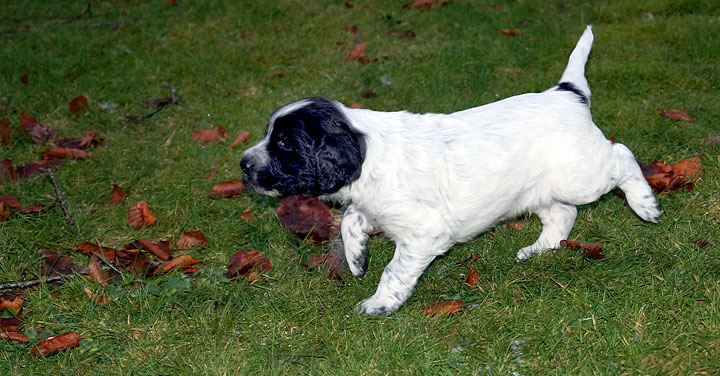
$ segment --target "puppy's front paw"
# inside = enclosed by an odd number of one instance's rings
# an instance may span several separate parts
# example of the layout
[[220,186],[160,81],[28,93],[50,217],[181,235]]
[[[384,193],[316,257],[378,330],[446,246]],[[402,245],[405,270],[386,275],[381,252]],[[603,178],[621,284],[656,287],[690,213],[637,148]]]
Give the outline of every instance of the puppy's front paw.
[[360,279],[365,275],[367,268],[367,263],[366,258],[364,254],[356,255],[351,259],[347,257],[347,263],[349,268],[351,272],[355,278]]
[[523,262],[527,260],[531,257],[538,253],[540,253],[533,246],[529,246],[521,249],[517,252],[515,260],[517,262]]
[[390,297],[373,295],[373,296],[357,304],[355,308],[356,312],[367,315],[386,316],[390,314],[402,305],[402,302],[394,298]]

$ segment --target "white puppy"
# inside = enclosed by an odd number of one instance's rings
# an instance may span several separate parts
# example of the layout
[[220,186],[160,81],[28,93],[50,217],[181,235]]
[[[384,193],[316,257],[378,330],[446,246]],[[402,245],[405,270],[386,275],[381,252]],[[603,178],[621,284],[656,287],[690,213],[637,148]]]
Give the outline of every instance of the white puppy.
[[615,187],[622,189],[630,207],[644,220],[656,223],[663,214],[630,150],[623,145],[609,142],[592,121],[589,103],[591,93],[583,71],[594,38],[589,26],[570,56],[568,65],[558,84],[544,92],[520,95],[482,106],[450,114],[414,114],[406,112],[379,112],[363,109],[350,109],[335,101],[323,98],[309,98],[280,107],[270,117],[265,138],[244,153],[241,163],[248,186],[263,194],[278,196],[309,194],[346,203],[341,229],[347,263],[354,276],[363,277],[366,267],[365,242],[372,227],[380,227],[397,244],[394,257],[384,270],[375,295],[358,304],[357,310],[366,314],[387,315],[401,306],[411,294],[420,276],[436,256],[444,254],[454,243],[466,241],[502,220],[530,212],[538,215],[544,228],[536,242],[519,250],[515,259],[521,261],[555,247],[569,235],[576,217],[576,205],[591,203]]

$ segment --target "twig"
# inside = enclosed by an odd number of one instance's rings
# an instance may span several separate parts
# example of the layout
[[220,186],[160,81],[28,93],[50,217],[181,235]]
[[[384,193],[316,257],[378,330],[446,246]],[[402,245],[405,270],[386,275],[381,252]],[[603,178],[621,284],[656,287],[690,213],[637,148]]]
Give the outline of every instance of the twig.
[[54,186],[56,194],[60,202],[65,215],[66,221],[71,231],[77,239],[81,239],[81,236],[77,232],[74,227],[72,218],[70,214],[67,201],[53,173],[51,168],[48,168],[47,171],[50,178]]
[[142,115],[126,116],[125,119],[126,123],[131,123],[140,122],[144,120],[148,119],[155,115],[165,108],[169,104],[178,104],[178,98],[176,95],[176,90],[174,86],[164,81],[161,85],[163,87],[169,88],[171,93],[171,97],[164,98],[157,100],[153,100],[150,102],[155,102],[156,109],[150,113]]
[[[0,284],[0,291],[4,290],[15,289],[24,289],[36,286],[45,283],[51,283],[55,282],[62,281],[63,277],[72,276],[72,274],[67,275],[59,275],[51,277],[43,278],[32,280],[17,282],[11,282]],[[77,271],[75,272],[81,275],[87,274],[89,272]]]

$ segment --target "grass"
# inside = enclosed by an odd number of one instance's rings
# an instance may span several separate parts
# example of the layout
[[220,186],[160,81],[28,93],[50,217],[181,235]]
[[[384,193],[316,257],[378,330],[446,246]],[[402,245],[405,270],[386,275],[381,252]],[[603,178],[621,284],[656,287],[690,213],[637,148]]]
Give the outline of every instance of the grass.
[[[4,374],[455,374],[506,375],[561,374],[717,374],[720,369],[720,214],[718,149],[711,148],[707,134],[719,134],[720,5],[713,1],[563,1],[482,2],[455,0],[441,9],[429,11],[403,9],[404,1],[356,1],[351,9],[341,1],[180,1],[172,8],[164,1],[92,1],[91,14],[83,13],[86,2],[8,1],[0,17],[0,117],[10,117],[14,135],[0,155],[20,165],[34,161],[45,147],[32,144],[19,127],[18,113],[27,112],[64,135],[77,136],[92,128],[107,140],[88,160],[65,163],[56,174],[66,193],[76,224],[85,239],[115,248],[135,239],[176,239],[184,230],[201,229],[209,240],[207,247],[183,252],[200,260],[202,272],[187,277],[177,272],[147,279],[125,274],[103,289],[114,301],[101,306],[87,298],[82,288],[91,284],[80,278],[27,291],[24,315],[29,344],[0,341],[0,367]],[[233,136],[248,129],[258,141],[270,112],[284,103],[318,94],[373,109],[448,113],[524,92],[542,90],[556,83],[585,24],[593,24],[596,40],[587,69],[593,96],[593,118],[606,135],[629,146],[639,160],[675,162],[698,154],[704,170],[693,191],[679,191],[660,198],[667,215],[658,226],[642,222],[612,193],[581,209],[571,238],[605,243],[605,260],[590,260],[567,250],[515,264],[515,250],[533,242],[541,227],[536,217],[521,218],[525,226],[519,233],[501,226],[451,250],[432,264],[408,303],[390,317],[381,319],[354,314],[353,305],[373,293],[383,268],[392,256],[393,245],[381,236],[370,241],[369,272],[362,282],[345,275],[345,287],[329,282],[326,270],[305,270],[300,264],[324,248],[299,242],[279,225],[274,216],[275,200],[247,194],[223,201],[205,198],[213,183],[238,178],[240,149],[228,150],[227,142],[203,148],[190,139],[190,131],[222,125]],[[37,278],[41,261],[37,249],[56,249],[85,263],[88,259],[72,250],[79,241],[69,232],[49,179],[40,177],[3,186],[0,194],[17,196],[22,202],[50,204],[41,214],[14,214],[0,225],[0,282]],[[226,280],[222,275],[231,255],[239,249],[257,249],[268,255],[274,267],[256,282]],[[27,355],[35,340],[73,330],[86,338],[79,348],[39,360]],[[146,99],[167,95],[163,82],[174,84],[182,101],[140,124],[125,124],[124,116],[143,113]],[[159,220],[150,227],[133,231],[125,221],[128,209],[137,201],[146,200]],[[470,308],[452,317],[426,318],[422,308],[437,300],[462,299]],[[480,257],[471,263],[481,276],[478,290],[463,285],[467,268],[454,265],[472,253]],[[359,40],[367,43],[370,64],[344,61],[352,45]],[[697,120],[692,123],[673,122],[658,115],[663,108],[681,108]],[[126,203],[114,208],[106,204],[112,184],[119,184],[129,193]],[[67,103],[81,93],[89,99],[88,114],[70,115]],[[412,29],[417,37],[406,41],[390,34]],[[249,206],[256,218],[249,224],[238,217]],[[521,28],[521,36],[504,37],[500,29]],[[357,37],[345,32],[345,21],[358,26]],[[212,167],[219,171],[210,184],[204,179]],[[711,245],[700,248],[694,240],[705,236]],[[366,99],[361,93],[370,88],[378,95]],[[28,86],[18,79],[27,72]]]

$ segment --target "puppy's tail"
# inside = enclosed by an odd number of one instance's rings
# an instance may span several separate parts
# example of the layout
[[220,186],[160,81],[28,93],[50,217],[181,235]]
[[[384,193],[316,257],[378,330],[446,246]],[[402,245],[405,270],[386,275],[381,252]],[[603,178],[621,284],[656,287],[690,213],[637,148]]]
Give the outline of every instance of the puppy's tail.
[[585,67],[594,39],[592,31],[592,27],[588,25],[569,58],[568,64],[560,79],[558,86],[554,89],[570,91],[579,96],[581,102],[589,105],[591,93],[588,82],[585,76]]

